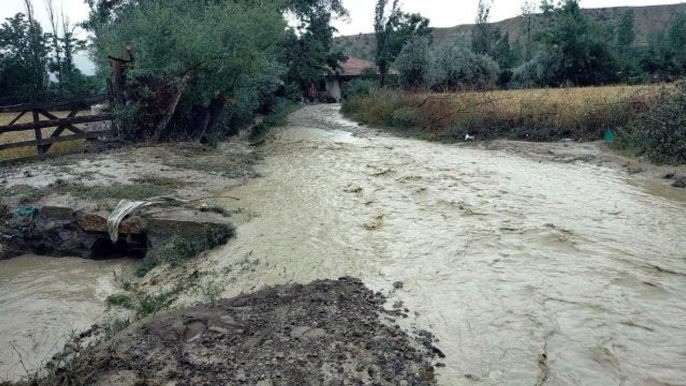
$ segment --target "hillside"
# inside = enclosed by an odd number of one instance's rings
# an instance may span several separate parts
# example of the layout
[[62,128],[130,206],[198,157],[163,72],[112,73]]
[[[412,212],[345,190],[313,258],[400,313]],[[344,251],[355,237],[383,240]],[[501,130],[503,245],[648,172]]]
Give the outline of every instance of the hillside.
[[[616,25],[626,10],[630,8],[634,9],[636,13],[635,21],[637,33],[637,43],[644,46],[647,42],[647,37],[649,32],[654,29],[666,28],[670,25],[675,15],[680,12],[686,12],[686,2],[681,4],[638,7],[619,7],[584,9],[585,14],[593,20],[602,25],[612,27]],[[374,41],[374,34],[360,34],[356,35],[337,37],[335,43],[337,48],[342,50],[346,55],[358,57],[369,60],[373,59]],[[434,35],[435,41],[439,47],[463,36],[469,36],[473,25],[461,25],[451,28],[434,28]],[[503,32],[509,32],[512,41],[516,41],[522,33],[523,18],[520,16],[493,23],[494,26],[500,27]],[[543,15],[534,15],[533,22],[534,29],[543,24]]]

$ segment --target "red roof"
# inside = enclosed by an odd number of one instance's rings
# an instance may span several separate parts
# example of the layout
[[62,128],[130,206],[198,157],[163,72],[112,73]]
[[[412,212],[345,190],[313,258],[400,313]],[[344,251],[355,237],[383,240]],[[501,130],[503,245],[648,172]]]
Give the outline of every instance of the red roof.
[[[355,57],[348,57],[348,59],[344,62],[339,63],[343,70],[342,71],[339,69],[338,75],[348,77],[357,77],[361,76],[364,70],[370,68],[378,73],[376,63]],[[388,72],[393,75],[397,75],[399,73],[396,69],[392,69]],[[328,67],[327,68],[333,75],[333,71]]]
[[370,68],[376,71],[376,64],[373,62],[354,57],[350,57],[344,62],[339,63],[344,70],[339,74],[342,76],[361,76],[364,70]]

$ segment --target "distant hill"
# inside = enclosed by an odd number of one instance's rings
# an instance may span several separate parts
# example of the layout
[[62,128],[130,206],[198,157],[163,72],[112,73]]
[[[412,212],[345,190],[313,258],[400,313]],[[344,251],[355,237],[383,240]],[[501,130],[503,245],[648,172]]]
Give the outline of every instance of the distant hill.
[[[635,22],[637,33],[637,45],[646,45],[648,33],[654,29],[666,28],[670,26],[676,14],[680,12],[686,12],[686,2],[681,4],[638,7],[618,7],[587,9],[582,10],[587,16],[601,25],[616,26],[618,22],[627,9],[633,8],[636,15]],[[343,51],[346,55],[353,56],[368,60],[373,60],[374,44],[374,34],[358,34],[360,35],[343,36],[335,38],[335,47]],[[469,37],[474,24],[470,24],[447,28],[434,28],[434,42],[440,47],[462,37]],[[492,25],[500,27],[503,32],[509,32],[512,41],[516,41],[522,33],[523,18],[519,16],[498,22]],[[534,16],[533,21],[534,30],[543,23],[543,16],[539,14]]]

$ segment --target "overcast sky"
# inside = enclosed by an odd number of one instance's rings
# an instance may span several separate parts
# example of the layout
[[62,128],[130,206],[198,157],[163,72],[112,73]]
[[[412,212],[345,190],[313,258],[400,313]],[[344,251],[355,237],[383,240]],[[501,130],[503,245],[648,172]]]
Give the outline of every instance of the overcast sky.
[[[429,18],[433,27],[451,27],[462,24],[469,24],[474,22],[476,16],[478,0],[401,0],[403,10],[407,12],[418,12]],[[351,15],[351,23],[337,22],[336,26],[343,35],[356,34],[362,32],[372,32],[375,0],[343,0]],[[587,8],[673,4],[681,3],[685,0],[581,0],[581,6]],[[494,0],[491,15],[493,21],[498,21],[519,15],[523,0]],[[540,0],[535,0],[538,4]]]
[[[431,25],[437,27],[450,27],[461,24],[472,23],[475,17],[478,0],[401,0],[403,10],[410,12],[418,12],[427,17],[431,20]],[[344,0],[345,6],[349,9],[351,16],[349,22],[337,21],[336,25],[341,34],[347,35],[372,31],[373,16],[375,0]],[[652,5],[681,3],[685,0],[581,0],[582,7],[589,8],[595,7]],[[57,7],[62,8],[73,23],[82,21],[88,16],[88,9],[83,0],[53,0]],[[492,11],[492,20],[497,21],[515,16],[519,13],[520,7],[523,0],[494,0]],[[19,12],[24,10],[24,0],[0,0],[0,21]],[[46,21],[44,0],[33,0],[35,10],[40,21]]]

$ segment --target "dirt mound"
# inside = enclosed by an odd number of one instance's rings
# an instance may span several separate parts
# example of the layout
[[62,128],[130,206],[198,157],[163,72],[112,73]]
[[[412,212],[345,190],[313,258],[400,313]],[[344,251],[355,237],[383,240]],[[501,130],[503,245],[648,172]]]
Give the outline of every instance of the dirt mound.
[[414,339],[393,323],[384,323],[403,314],[383,310],[384,297],[369,290],[357,279],[343,278],[336,281],[319,281],[306,285],[281,286],[219,302],[212,306],[201,306],[187,310],[161,313],[128,328],[95,349],[86,366],[89,376],[86,383],[102,385],[294,385],[435,385],[434,370],[430,361],[436,355],[442,355],[432,344],[431,334],[424,332]]

